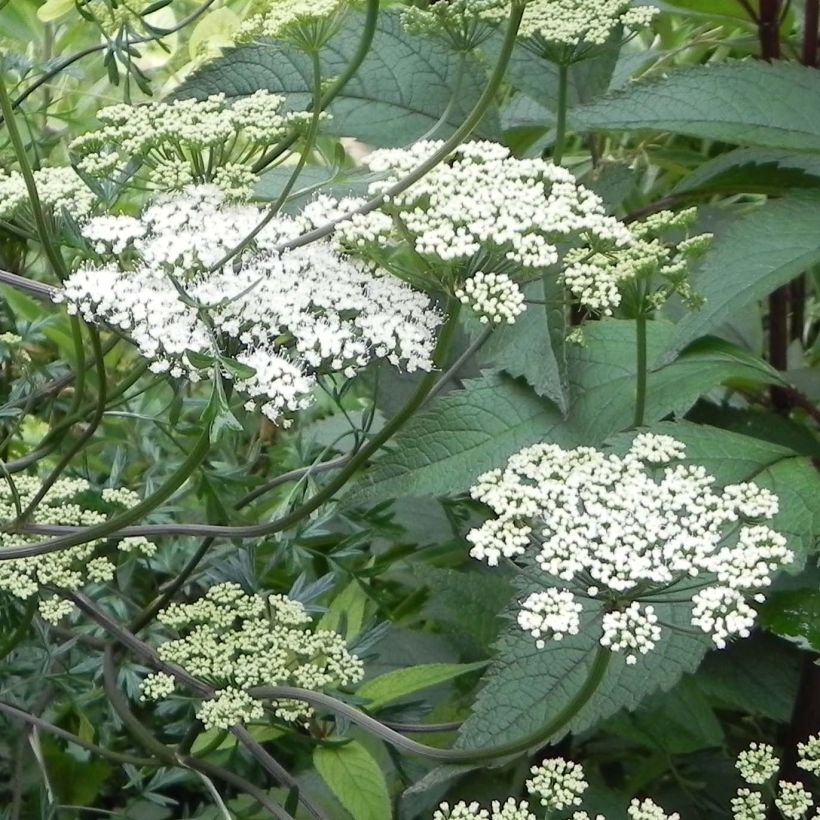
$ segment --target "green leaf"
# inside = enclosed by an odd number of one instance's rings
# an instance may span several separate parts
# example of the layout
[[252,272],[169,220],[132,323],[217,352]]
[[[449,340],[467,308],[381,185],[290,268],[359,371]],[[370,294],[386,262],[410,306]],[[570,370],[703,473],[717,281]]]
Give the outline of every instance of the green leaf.
[[366,705],[369,710],[376,710],[387,704],[419,691],[448,681],[487,666],[484,662],[462,664],[427,664],[390,671],[362,684],[357,691],[356,695],[369,701]]
[[820,653],[820,590],[812,589],[800,589],[777,592],[769,597],[761,613],[761,623],[771,632],[796,643],[799,647]]
[[[386,10],[379,14],[376,33],[369,53],[359,70],[330,107],[331,119],[323,126],[327,133],[356,138],[374,146],[404,145],[435,127],[443,115],[447,115],[437,136],[446,136],[458,127],[481,94],[486,78],[485,70],[475,57],[467,56],[460,85],[456,90],[456,80],[458,57],[434,39],[409,35],[402,26],[398,10]],[[186,80],[177,92],[178,97],[202,97],[221,92],[230,97],[249,95],[262,88],[287,95],[289,107],[304,111],[311,99],[311,64],[308,55],[285,43],[273,42],[240,47],[209,63]],[[338,76],[345,69],[361,38],[363,19],[359,12],[353,12],[342,29],[321,53],[322,78]],[[479,132],[489,136],[497,131],[497,117],[492,114],[485,118]]]
[[[572,401],[567,424],[581,443],[596,443],[631,425],[634,412],[637,367],[636,354],[635,321],[611,320],[587,323],[584,329],[585,347],[569,347],[569,369]],[[650,424],[670,414],[683,415],[703,393],[730,379],[747,379],[761,384],[779,380],[777,373],[759,359],[725,342],[711,339],[709,343],[689,350],[674,361],[649,369],[645,421]],[[670,346],[676,328],[664,319],[648,323],[648,361],[657,360]]]
[[697,338],[713,331],[733,315],[745,309],[820,261],[820,194],[803,191],[791,194],[780,200],[770,202],[748,216],[730,226],[707,254],[694,276],[694,286],[706,301],[702,310],[689,314],[680,321],[670,347],[672,351],[681,349]]
[[[512,376],[524,378],[539,395],[552,401],[565,413],[567,404],[566,386],[563,382],[560,366],[552,345],[547,306],[540,304],[531,304],[513,325],[498,328],[480,350],[481,361],[507,373]],[[526,298],[544,301],[546,297],[543,281],[530,283],[525,289]],[[555,315],[550,310],[549,317]],[[560,332],[565,333],[562,326]]]
[[356,820],[388,820],[392,815],[391,801],[383,773],[378,764],[366,749],[355,740],[344,745],[320,746],[314,750],[313,763],[322,778],[342,805]]
[[699,669],[696,678],[697,685],[719,709],[730,709],[751,716],[761,715],[782,723],[790,721],[801,673],[799,655],[785,643],[765,633],[756,633],[751,638],[731,644],[726,650],[709,654]]
[[[588,676],[600,635],[597,620],[588,611],[581,621],[586,624],[579,634],[556,641],[539,650],[534,639],[513,622],[502,635],[497,646],[495,656],[473,708],[472,714],[462,727],[457,744],[458,748],[479,748],[517,740],[546,724],[568,705]],[[635,709],[650,693],[671,688],[683,674],[696,669],[710,644],[708,637],[667,630],[655,649],[631,667],[626,664],[623,655],[613,653],[604,681],[588,703],[553,740],[569,731],[578,732],[588,729],[622,709]],[[687,605],[660,602],[654,607],[661,622],[687,627],[690,618]],[[522,597],[533,590],[523,584],[517,597]]]
[[347,625],[345,636],[348,642],[360,633],[364,622],[368,599],[360,583],[354,579],[339,594],[335,596],[328,610],[322,617],[317,625],[318,629],[333,631],[339,630],[343,622]]
[[572,128],[583,131],[663,131],[743,145],[806,151],[820,151],[820,79],[815,70],[786,62],[769,63],[751,60],[716,63],[675,71],[648,82],[639,82],[591,104],[577,108],[571,113]]
[[799,154],[760,148],[742,148],[722,154],[700,165],[672,189],[672,195],[695,193],[700,195],[744,192],[768,194],[780,194],[791,188],[820,188],[820,157],[809,154]]
[[501,374],[465,382],[465,388],[444,397],[411,419],[396,437],[394,448],[379,459],[349,496],[349,503],[355,504],[402,496],[447,495],[467,490],[479,474],[497,466],[519,449],[544,439],[569,441],[560,428],[562,417],[557,408],[539,398],[528,388]]
[[720,746],[723,741],[723,730],[709,702],[691,678],[684,678],[671,691],[654,695],[635,713],[622,712],[606,724],[605,731],[633,741],[651,749],[671,754],[689,754],[706,748]]

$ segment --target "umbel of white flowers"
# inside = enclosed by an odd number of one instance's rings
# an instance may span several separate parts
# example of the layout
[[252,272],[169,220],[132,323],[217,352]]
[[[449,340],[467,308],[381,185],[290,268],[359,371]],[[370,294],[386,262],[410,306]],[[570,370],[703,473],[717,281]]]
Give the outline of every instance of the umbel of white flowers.
[[545,587],[521,600],[517,623],[543,648],[547,642],[580,633],[582,620],[600,618],[601,645],[626,655],[627,664],[653,649],[663,632],[652,602],[668,597],[689,599],[691,625],[710,635],[716,646],[722,648],[732,636],[748,637],[757,613],[745,600],[749,594],[759,603],[775,572],[793,559],[784,536],[760,522],[777,514],[779,500],[773,493],[750,482],[717,488],[715,479],[702,467],[678,462],[685,456],[685,445],[669,436],[644,433],[637,435],[625,456],[588,447],[566,450],[554,444],[538,444],[511,456],[507,466],[481,476],[472,491],[473,497],[486,504],[495,515],[468,534],[472,556],[495,567],[503,558],[519,562],[538,575]]
[[[21,599],[29,599],[38,594],[44,585],[75,592],[87,583],[105,583],[113,578],[116,566],[108,557],[93,555],[102,542],[93,541],[41,555],[0,561],[0,590]],[[102,490],[98,497],[91,499],[92,487],[85,479],[59,478],[37,506],[30,520],[36,524],[86,527],[104,522],[109,517],[103,510],[108,507],[113,511],[134,506],[141,500],[135,492],[123,488]],[[54,623],[72,612],[74,604],[55,595],[40,600],[39,609],[44,620]],[[117,550],[124,554],[132,554],[144,557],[154,555],[156,544],[142,537],[129,537],[117,541]],[[22,475],[15,478],[19,504],[24,510],[41,488],[40,480],[35,476]],[[16,519],[17,511],[14,498],[7,483],[3,481],[0,485],[0,521],[7,525]],[[0,533],[0,554],[3,547],[39,541],[41,536]],[[88,509],[92,502],[97,509]]]
[[[379,210],[353,216],[337,228],[337,239],[347,246],[377,258],[383,258],[385,248],[409,241],[443,285],[468,292],[462,285],[465,276],[504,276],[521,268],[539,271],[560,263],[570,250],[574,255],[562,272],[566,283],[588,308],[607,314],[620,304],[619,284],[639,271],[636,266],[597,265],[595,278],[587,276],[586,259],[594,253],[617,254],[636,242],[628,226],[608,214],[600,197],[577,182],[569,170],[542,159],[517,159],[506,147],[490,142],[479,141],[462,144],[442,163],[398,195],[390,196]],[[381,177],[369,186],[370,195],[381,195],[441,147],[441,141],[421,141],[406,149],[384,149],[373,152],[363,161]],[[584,288],[574,285],[583,276]]]
[[295,250],[278,253],[275,247],[311,227],[303,218],[281,216],[269,223],[237,262],[213,269],[220,259],[253,231],[265,214],[261,208],[228,204],[217,187],[189,187],[183,194],[158,197],[139,217],[103,216],[91,219],[82,230],[102,261],[84,264],[67,279],[60,297],[69,311],[127,333],[150,363],[151,370],[197,381],[210,376],[210,363],[229,347],[234,349],[234,364],[224,364],[224,377],[234,379],[236,389],[248,397],[248,410],[258,406],[269,419],[286,424],[283,414],[308,406],[318,375],[337,372],[349,378],[373,359],[383,359],[408,371],[429,370],[440,316],[425,295],[366,263],[341,255],[330,242],[320,242]]
[[[811,793],[802,783],[779,780],[775,787],[771,782],[780,768],[780,761],[770,744],[754,742],[737,756],[736,766],[744,781],[751,786],[764,787],[761,791],[748,788],[740,788],[731,802],[733,820],[764,820],[767,816],[767,800],[773,795],[775,805],[782,816],[788,820],[802,820],[815,802]],[[797,749],[798,757],[797,766],[816,776],[820,771],[820,736],[814,735],[799,744]],[[813,820],[820,818],[820,812],[813,814]]]
[[[217,687],[216,695],[201,704],[197,715],[206,728],[228,729],[237,724],[262,719],[265,714],[263,702],[253,698],[246,690],[260,685],[291,685],[316,691],[357,683],[363,676],[362,662],[347,650],[344,639],[334,631],[311,629],[311,619],[302,604],[282,595],[246,594],[238,584],[223,583],[210,588],[204,596],[193,603],[173,604],[159,614],[158,621],[182,636],[160,644],[157,650],[162,661],[178,665],[189,673]],[[143,700],[160,700],[172,694],[176,686],[174,678],[164,671],[147,676],[142,683]],[[313,713],[309,705],[296,701],[275,701],[271,705],[274,715],[284,721],[304,721]]]
[[[543,43],[549,50],[561,49],[577,60],[588,48],[605,45],[618,30],[634,31],[649,25],[660,10],[651,6],[633,6],[630,0],[528,0],[519,29],[519,38]],[[511,8],[511,0],[449,0],[422,8],[409,8],[403,12],[403,21],[408,30],[417,33],[444,35],[457,49],[477,45],[490,34],[493,28],[508,18]]]
[[69,146],[77,157],[77,167],[85,174],[104,179],[120,175],[130,163],[138,162],[140,166],[135,172],[136,178],[160,191],[181,190],[191,184],[214,183],[231,199],[246,199],[252,194],[257,178],[252,169],[254,163],[269,147],[309,121],[311,115],[299,112],[282,112],[285,97],[263,90],[229,101],[222,92],[202,100],[191,99],[151,102],[136,106],[120,104],[101,109],[96,116],[104,125],[77,138]]
[[[582,796],[588,787],[582,765],[561,758],[551,758],[530,769],[532,777],[526,781],[525,787],[530,799],[519,801],[512,797],[503,802],[493,801],[490,809],[482,808],[478,802],[441,803],[431,820],[535,820],[539,817],[553,817],[555,812],[564,812],[582,804]],[[629,820],[681,820],[676,812],[668,815],[650,799],[639,800],[635,799],[627,809]],[[571,820],[605,820],[603,815],[591,815],[582,810],[575,810],[571,816]]]

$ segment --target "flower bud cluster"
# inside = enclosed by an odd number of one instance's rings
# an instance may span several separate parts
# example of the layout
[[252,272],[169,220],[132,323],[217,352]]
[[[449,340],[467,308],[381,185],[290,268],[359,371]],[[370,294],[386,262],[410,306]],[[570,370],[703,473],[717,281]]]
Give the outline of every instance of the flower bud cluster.
[[739,753],[735,764],[743,779],[748,783],[754,785],[761,785],[767,782],[779,769],[780,761],[774,752],[774,748],[769,744],[752,742],[748,748]]
[[[264,705],[247,691],[254,686],[287,685],[319,690],[357,683],[363,675],[363,663],[346,649],[344,639],[334,631],[310,629],[311,618],[300,603],[281,595],[246,594],[238,584],[223,583],[210,588],[203,597],[192,603],[173,604],[159,614],[158,619],[165,626],[178,632],[182,636],[159,645],[158,654],[163,661],[174,664],[217,688],[216,695],[202,704],[198,716],[206,728],[229,728],[238,723],[261,719]],[[285,721],[304,721],[313,713],[308,705],[294,701],[275,701],[272,705],[276,716]],[[171,693],[172,687],[166,676],[154,674],[145,679],[142,689],[144,699],[161,699]]]
[[[28,599],[38,594],[44,585],[71,591],[79,590],[87,583],[105,583],[113,578],[116,567],[110,558],[93,555],[102,541],[90,542],[35,556],[0,561],[0,590],[21,599]],[[73,478],[59,478],[36,507],[30,519],[33,524],[88,527],[105,522],[109,516],[103,510],[108,507],[111,511],[135,506],[141,500],[137,494],[124,488],[103,490],[93,502],[96,509],[89,509],[86,499],[96,493],[89,481]],[[57,596],[51,596],[40,601],[39,612],[45,620],[55,623],[73,611],[73,604]],[[36,476],[22,475],[14,478],[21,508],[25,509],[41,488],[40,481]],[[121,539],[117,544],[118,551],[148,557],[157,550],[154,543],[142,537]],[[0,485],[0,521],[7,525],[17,518],[17,510],[14,498],[7,483],[3,481]],[[0,548],[40,541],[42,536],[0,533]]]
[[676,812],[668,814],[650,798],[646,798],[642,800],[634,798],[627,810],[627,814],[630,820],[680,820],[680,815]]
[[408,7],[402,11],[402,21],[407,31],[415,35],[443,37],[457,51],[468,51],[477,47],[491,35],[497,25],[509,17],[510,11],[510,0],[448,0],[448,2],[439,2],[423,7]]
[[249,15],[241,25],[236,35],[237,42],[246,42],[260,38],[283,39],[292,41],[301,46],[311,48],[320,46],[339,26],[343,14],[350,4],[349,0],[257,0],[251,6]]
[[[399,195],[391,196],[379,210],[357,215],[337,228],[337,237],[362,251],[408,242],[435,269],[451,269],[455,263],[466,272],[480,268],[499,271],[513,263],[526,268],[542,269],[560,262],[562,246],[624,248],[632,242],[632,234],[624,224],[607,214],[600,197],[577,183],[570,171],[540,159],[516,159],[505,146],[488,142],[468,142],[458,147],[447,161],[441,163]],[[364,162],[382,177],[368,187],[373,197],[386,191],[441,147],[442,143],[421,141],[406,149],[384,149],[373,152]]]
[[651,6],[633,6],[630,0],[529,0],[519,31],[521,37],[536,38],[549,44],[576,47],[584,45],[603,46],[618,29],[639,29],[650,25],[659,10]]
[[239,366],[223,372],[248,399],[248,410],[257,407],[272,421],[308,405],[318,376],[335,371],[350,377],[373,359],[383,359],[410,372],[430,369],[440,317],[425,295],[370,265],[342,255],[327,241],[280,253],[276,244],[298,236],[308,225],[302,218],[282,216],[269,223],[235,263],[215,268],[217,262],[256,228],[265,214],[259,207],[226,203],[221,192],[212,186],[198,186],[177,195],[160,195],[138,218],[107,215],[90,220],[82,229],[103,263],[83,265],[68,278],[61,296],[69,311],[127,333],[156,371],[197,381],[208,377],[217,358],[213,331],[232,343]]
[[[95,202],[95,196],[71,167],[46,167],[34,171],[34,178],[41,204],[49,209],[58,217],[65,213],[75,220],[79,220],[91,213]],[[32,222],[29,195],[22,175],[16,171],[6,172],[0,169],[0,220],[9,221],[22,221],[27,224]]]
[[285,98],[262,89],[251,95],[229,101],[222,92],[202,100],[190,99],[150,102],[137,106],[119,104],[101,109],[97,115],[104,127],[75,138],[70,147],[77,156],[77,166],[83,172],[97,178],[109,178],[122,172],[129,163],[140,162],[148,171],[147,180],[153,188],[164,191],[179,190],[190,184],[214,183],[233,199],[248,199],[257,179],[250,168],[266,149],[309,120],[310,114],[281,111]]
[[518,285],[505,274],[486,273],[479,271],[464,282],[463,286],[455,291],[455,295],[464,305],[469,305],[483,324],[514,324],[518,316],[526,310],[524,295]]
[[[570,61],[581,59],[590,48],[606,45],[614,33],[620,29],[635,30],[649,26],[659,10],[651,6],[633,6],[630,0],[528,0],[518,33],[529,48]],[[511,16],[511,0],[447,0],[431,4],[425,8],[410,8],[403,13],[403,21],[406,28],[413,33],[444,36],[458,51],[474,48],[486,39],[495,27]]]
[[[802,820],[814,804],[812,793],[801,783],[781,780],[775,786],[770,782],[780,769],[781,762],[772,745],[765,743],[753,742],[738,754],[735,765],[746,783],[764,788],[760,792],[745,788],[739,788],[731,802],[733,820],[764,820],[768,816],[767,805],[772,799],[781,816],[789,820]],[[820,771],[820,736],[811,736],[797,747],[798,757],[797,766],[816,776]],[[820,811],[813,815],[814,820],[820,819]]]
[[[552,812],[559,811],[581,804],[581,796],[588,787],[582,766],[562,758],[552,758],[544,761],[530,770],[532,777],[526,781],[526,789],[532,800],[545,809],[550,817]],[[513,797],[502,803],[494,800],[490,810],[482,808],[478,802],[460,802],[452,806],[447,803],[440,804],[432,820],[536,820],[536,816],[528,801],[516,801]],[[576,812],[572,820],[583,820],[589,816],[582,812]]]
[[667,238],[670,232],[684,230],[691,225],[697,214],[696,209],[688,209],[677,214],[667,211],[652,215],[645,220],[630,226],[634,242],[614,252],[602,248],[591,253],[579,248],[571,249],[566,256],[566,266],[562,275],[565,285],[576,299],[589,310],[609,316],[621,303],[621,289],[624,283],[639,280],[649,280],[654,287],[649,296],[651,308],[658,308],[673,294],[677,294],[692,307],[699,307],[702,302],[692,289],[688,275],[693,263],[708,250],[712,239],[712,234],[700,234],[676,242]]
[[663,632],[652,602],[667,591],[676,598],[686,593],[692,625],[710,635],[715,645],[722,648],[731,636],[748,636],[756,611],[745,602],[748,594],[759,602],[774,573],[794,559],[784,536],[759,521],[777,514],[777,496],[751,483],[715,487],[716,479],[699,466],[675,462],[685,455],[685,445],[668,436],[645,433],[637,435],[625,456],[584,446],[568,451],[555,444],[541,444],[526,448],[510,458],[505,468],[482,475],[472,490],[473,497],[487,505],[495,515],[467,535],[473,557],[495,566],[502,559],[521,560],[531,570],[540,568],[546,591],[534,592],[522,602],[517,623],[539,643],[579,632],[582,607],[600,611],[602,635],[600,643],[633,663],[656,645]]

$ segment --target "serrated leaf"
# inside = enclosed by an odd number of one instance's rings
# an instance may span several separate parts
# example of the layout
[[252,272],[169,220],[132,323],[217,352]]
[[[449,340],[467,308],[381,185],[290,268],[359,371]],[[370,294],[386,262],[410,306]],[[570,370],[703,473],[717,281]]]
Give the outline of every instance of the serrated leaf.
[[700,195],[744,192],[770,194],[779,194],[791,188],[820,188],[820,157],[809,154],[800,154],[761,148],[742,148],[722,154],[700,165],[672,189],[672,195],[677,195],[696,192]]
[[387,704],[419,691],[435,686],[487,666],[484,662],[462,664],[427,664],[391,671],[370,680],[361,685],[355,695],[368,700],[366,705],[369,710],[376,710]]
[[[633,418],[637,377],[635,321],[609,320],[587,324],[584,329],[585,347],[571,347],[568,354],[572,401],[567,424],[581,442],[594,443],[630,426]],[[683,415],[703,393],[730,379],[748,379],[762,384],[776,381],[781,377],[764,362],[726,342],[716,340],[689,350],[672,362],[649,368],[645,423],[650,424],[670,414]],[[669,349],[676,327],[663,319],[648,323],[648,361],[658,360],[664,350]]]
[[731,709],[749,715],[761,715],[782,723],[789,722],[800,679],[800,657],[783,642],[765,633],[758,633],[747,639],[731,645],[724,651],[711,653],[697,671],[696,684],[721,709]]
[[[553,315],[544,304],[531,304],[512,326],[499,327],[481,349],[480,357],[483,364],[488,364],[513,376],[524,378],[539,395],[552,401],[565,413],[568,399],[560,367],[551,340],[549,317]],[[542,301],[546,298],[544,285],[542,281],[532,283],[525,288],[526,298]],[[562,325],[558,331],[565,333]]]
[[364,747],[355,740],[344,745],[320,746],[314,750],[313,763],[322,778],[342,805],[357,820],[388,820],[392,815],[391,801],[383,773],[377,762]]
[[353,504],[401,496],[445,495],[465,491],[478,475],[497,466],[518,449],[546,438],[553,440],[568,440],[560,428],[562,417],[557,408],[541,399],[528,388],[501,374],[496,374],[466,382],[464,389],[444,397],[411,419],[396,438],[393,450],[382,456],[353,491],[348,501]]
[[745,218],[731,225],[713,246],[694,275],[694,287],[706,300],[701,310],[689,314],[680,321],[670,346],[671,351],[680,350],[694,340],[716,329],[733,314],[743,310],[820,261],[820,194],[803,191],[792,193],[780,200],[769,202]]
[[647,82],[640,82],[588,105],[575,108],[570,114],[572,126],[577,130],[663,131],[743,145],[806,151],[820,151],[820,78],[814,70],[789,62],[735,61],[678,70]]
[[[378,17],[377,28],[370,51],[360,69],[330,107],[331,118],[323,126],[328,133],[356,138],[375,146],[403,145],[433,129],[446,111],[447,115],[437,136],[446,136],[461,124],[483,90],[486,78],[485,70],[474,57],[467,55],[457,95],[453,101],[459,58],[433,38],[410,36],[402,26],[398,10],[383,10]],[[178,97],[202,97],[221,92],[230,97],[248,95],[262,89],[286,95],[291,109],[304,111],[311,99],[311,64],[308,56],[297,48],[278,42],[242,46],[209,63],[190,77],[177,92]],[[326,78],[341,75],[361,40],[363,18],[359,12],[352,12],[344,27],[321,52],[322,76]],[[491,113],[479,128],[486,136],[497,131],[496,116]]]
[[761,613],[761,623],[771,632],[796,643],[803,648],[816,652],[820,651],[820,589],[800,589],[776,592],[769,597]]
[[[474,705],[471,717],[463,725],[456,746],[460,748],[479,748],[517,740],[530,734],[536,727],[545,725],[570,703],[589,675],[600,634],[593,615],[588,611],[582,618],[585,625],[579,634],[549,643],[544,649],[538,649],[534,639],[514,623],[501,635],[492,665]],[[613,653],[602,684],[590,700],[552,740],[556,740],[568,731],[578,732],[590,728],[623,708],[634,709],[644,698],[657,691],[671,688],[683,674],[696,669],[710,644],[708,637],[667,630],[656,648],[633,666],[628,666],[621,654]],[[687,628],[690,609],[685,605],[660,602],[654,607],[661,622]],[[530,590],[525,586],[518,597],[524,597]]]

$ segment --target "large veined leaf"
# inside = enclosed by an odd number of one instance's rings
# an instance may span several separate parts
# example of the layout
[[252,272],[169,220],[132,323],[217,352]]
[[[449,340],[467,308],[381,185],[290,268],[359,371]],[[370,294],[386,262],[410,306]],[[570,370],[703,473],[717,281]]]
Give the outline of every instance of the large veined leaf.
[[[471,717],[463,725],[456,745],[460,748],[479,748],[517,740],[548,723],[567,705],[582,687],[590,672],[600,636],[599,619],[588,614],[578,635],[551,642],[543,649],[538,649],[534,639],[512,623],[499,639],[492,665],[476,700]],[[652,653],[645,656],[634,667],[626,664],[623,655],[613,654],[602,684],[589,702],[553,740],[570,731],[582,731],[613,715],[622,708],[633,709],[647,696],[657,691],[671,688],[685,672],[694,672],[709,647],[709,638],[681,631],[666,630],[664,638]],[[685,604],[657,603],[655,612],[663,622],[683,627],[689,626],[689,610]],[[520,599],[536,588],[525,586],[520,589]]]
[[388,790],[384,775],[379,765],[363,745],[354,740],[343,745],[319,746],[314,750],[313,759],[314,766],[339,801],[355,820],[385,820],[392,816],[392,808]]
[[[518,739],[554,718],[571,700],[588,675],[600,632],[598,620],[586,615],[580,633],[538,650],[533,639],[512,622],[499,639],[496,656],[474,705],[473,714],[463,727],[457,744],[463,748],[488,746]],[[614,656],[598,691],[566,727],[575,731],[589,728],[623,708],[632,709],[654,691],[670,689],[685,672],[694,672],[711,643],[706,637],[666,628],[663,640],[634,666],[627,666],[620,655]],[[687,445],[687,458],[694,463],[704,463],[721,485],[749,479],[758,480],[790,463],[804,463],[786,448],[721,430],[684,423],[664,423],[653,428],[676,437]],[[814,531],[815,520],[800,506],[787,501],[774,525],[797,538],[809,538]],[[666,600],[655,607],[661,623],[686,627],[690,618],[689,604]],[[785,486],[783,476],[764,481],[779,493]],[[530,580],[519,580],[519,598],[530,592]],[[805,492],[819,495],[820,480],[817,476]],[[612,442],[615,447],[623,446],[632,436],[621,435]]]
[[[636,384],[635,322],[610,320],[588,324],[585,347],[571,346],[567,352],[572,401],[565,421],[557,407],[501,373],[465,383],[465,389],[445,397],[409,421],[396,438],[392,450],[380,457],[353,492],[352,503],[403,496],[444,495],[466,491],[482,472],[500,466],[513,452],[538,441],[548,440],[568,446],[599,442],[632,425]],[[656,422],[669,414],[684,414],[702,393],[730,378],[748,378],[763,382],[776,379],[776,374],[751,356],[730,355],[728,345],[717,350],[696,351],[650,373],[645,423]],[[668,347],[675,326],[660,320],[649,325],[650,361]]]
[[[461,72],[453,54],[432,38],[416,37],[405,32],[396,10],[385,10],[379,14],[376,33],[369,53],[359,70],[330,108],[332,118],[323,126],[328,133],[353,137],[376,146],[394,146],[408,143],[436,127],[445,115],[437,136],[447,135],[462,122],[482,91],[487,72],[473,57],[467,57]],[[177,91],[178,97],[202,97],[221,92],[230,97],[247,95],[263,89],[287,95],[289,108],[304,109],[311,100],[312,71],[309,57],[294,47],[279,41],[239,46],[195,72]],[[361,38],[363,17],[357,11],[321,53],[323,78],[336,77],[344,71]],[[496,130],[496,117],[490,114],[483,121],[484,135]]]
[[812,69],[786,62],[773,64],[749,60],[700,66],[674,72],[648,82],[640,82],[588,105],[576,108],[571,114],[572,126],[578,130],[663,131],[745,145],[806,151],[820,151],[820,76]]
[[694,277],[695,287],[706,300],[702,309],[688,315],[679,323],[671,345],[672,351],[680,350],[695,339],[716,329],[732,315],[744,309],[820,261],[820,193],[800,191],[766,204],[745,218],[728,227],[702,262]]
[[[566,412],[568,400],[566,378],[558,358],[564,355],[563,339],[556,339],[555,329],[561,335],[566,332],[561,315],[564,311],[557,311],[540,304],[531,304],[513,325],[498,328],[480,351],[481,365],[490,365],[515,377],[523,377],[539,395],[556,403],[561,410]],[[544,302],[547,296],[543,281],[530,283],[524,290],[527,298]],[[556,341],[557,355],[552,341]]]
[[694,193],[700,195],[745,192],[771,194],[780,194],[791,188],[820,188],[820,157],[810,154],[801,154],[762,148],[741,148],[720,155],[702,164],[680,182],[671,192],[675,195]]
[[[606,320],[585,325],[585,346],[569,348],[569,370],[572,401],[567,424],[581,442],[594,443],[630,426],[633,420],[637,381],[636,330],[634,321]],[[714,344],[690,351],[669,364],[649,369],[645,424],[655,422],[670,414],[681,416],[695,403],[700,395],[727,380],[741,378],[760,382],[775,381],[779,376],[764,363],[728,344],[715,340]],[[648,323],[648,352],[650,363],[668,347],[675,331],[674,326],[663,320]]]
[[517,450],[543,439],[568,440],[568,433],[561,430],[562,416],[555,406],[541,399],[528,388],[501,374],[466,382],[465,389],[444,397],[412,419],[395,439],[395,446],[377,461],[354,492],[351,501],[355,503],[409,495],[443,495],[466,490],[479,474],[500,464]]

